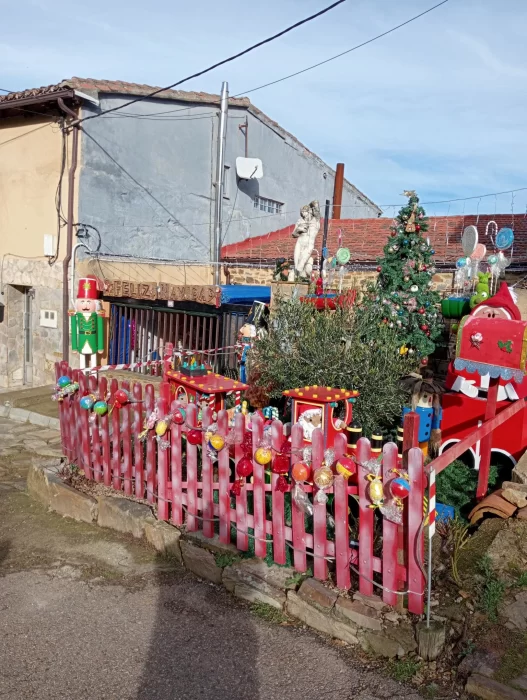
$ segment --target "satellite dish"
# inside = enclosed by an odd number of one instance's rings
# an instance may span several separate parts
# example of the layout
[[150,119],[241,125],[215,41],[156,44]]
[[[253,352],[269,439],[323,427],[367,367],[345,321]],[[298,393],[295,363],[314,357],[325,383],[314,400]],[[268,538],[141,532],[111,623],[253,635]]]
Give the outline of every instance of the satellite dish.
[[510,228],[501,228],[496,237],[495,246],[500,250],[504,250],[509,249],[512,245],[514,241],[514,231]]
[[236,170],[238,178],[247,180],[254,179],[261,179],[263,176],[263,168],[262,161],[257,158],[236,157]]
[[474,251],[478,243],[478,232],[476,226],[470,225],[465,228],[463,232],[461,241],[464,254],[469,257]]

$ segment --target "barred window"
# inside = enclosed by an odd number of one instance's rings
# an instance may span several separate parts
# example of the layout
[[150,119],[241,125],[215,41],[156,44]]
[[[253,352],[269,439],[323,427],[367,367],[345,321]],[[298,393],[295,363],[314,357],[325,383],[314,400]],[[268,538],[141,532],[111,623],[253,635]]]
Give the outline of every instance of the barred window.
[[282,211],[283,203],[270,199],[258,196],[254,196],[254,208],[267,213],[274,214],[281,213]]

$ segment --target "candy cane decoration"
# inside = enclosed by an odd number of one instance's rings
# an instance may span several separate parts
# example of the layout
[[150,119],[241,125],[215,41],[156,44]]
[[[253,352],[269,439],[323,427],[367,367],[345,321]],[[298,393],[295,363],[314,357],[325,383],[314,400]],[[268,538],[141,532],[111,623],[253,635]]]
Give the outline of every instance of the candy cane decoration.
[[429,534],[429,539],[431,540],[435,533],[436,504],[436,479],[435,470],[431,470],[429,476],[429,502],[428,506]]

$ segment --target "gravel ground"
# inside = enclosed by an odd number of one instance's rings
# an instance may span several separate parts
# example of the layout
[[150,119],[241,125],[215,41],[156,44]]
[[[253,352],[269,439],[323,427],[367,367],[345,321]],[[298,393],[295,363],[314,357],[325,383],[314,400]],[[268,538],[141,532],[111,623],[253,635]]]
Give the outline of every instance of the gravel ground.
[[[12,700],[278,700],[374,700],[378,699],[417,700],[420,696],[358,660],[355,651],[296,626],[271,623],[254,616],[248,607],[233,599],[225,590],[198,580],[143,545],[109,531],[63,519],[33,503],[20,489],[31,455],[29,442],[18,441],[19,425],[0,420],[0,498],[0,697]],[[38,442],[54,439],[47,434],[30,438]]]

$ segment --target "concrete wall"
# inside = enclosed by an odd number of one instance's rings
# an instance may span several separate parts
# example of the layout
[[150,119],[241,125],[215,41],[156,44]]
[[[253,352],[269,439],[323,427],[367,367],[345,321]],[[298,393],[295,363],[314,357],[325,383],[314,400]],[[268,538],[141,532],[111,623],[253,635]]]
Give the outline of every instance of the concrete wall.
[[[214,189],[218,120],[218,108],[205,105],[191,106],[173,101],[145,100],[122,111],[143,117],[111,116],[85,121],[80,180],[79,220],[97,227],[102,236],[102,254],[121,254],[168,259],[210,260],[214,213]],[[232,108],[229,113],[226,156],[227,171],[224,204],[224,244],[277,229],[296,221],[301,206],[316,197],[322,202],[332,196],[334,171],[285,133],[259,115],[242,108]],[[239,128],[247,116],[249,121],[248,154],[263,160],[264,176],[260,181],[236,181],[236,157],[245,155],[245,139]],[[351,216],[377,216],[377,209],[350,185],[345,185],[343,205],[358,205],[359,209],[344,209]],[[283,214],[271,215],[254,208],[255,194],[283,203]],[[100,107],[106,109],[120,105],[129,98],[121,96],[100,96]],[[84,114],[92,114],[93,107],[86,106]]]
[[[55,206],[55,195],[60,174],[62,150],[62,136],[58,125],[47,126],[47,121],[27,119],[0,119],[0,258],[2,265],[0,299],[5,305],[0,315],[0,388],[6,389],[23,385],[23,305],[24,289],[33,289],[31,324],[31,362],[28,367],[27,384],[36,386],[54,382],[54,362],[62,357],[61,349],[62,337],[62,269],[61,260],[65,254],[66,240],[65,228],[62,229],[58,261],[51,267],[44,255],[44,234],[57,235],[57,212]],[[57,328],[40,327],[40,313],[42,309],[55,311],[57,318]],[[70,145],[68,141],[63,190],[63,211],[67,212],[68,180],[67,174],[70,162]]]

